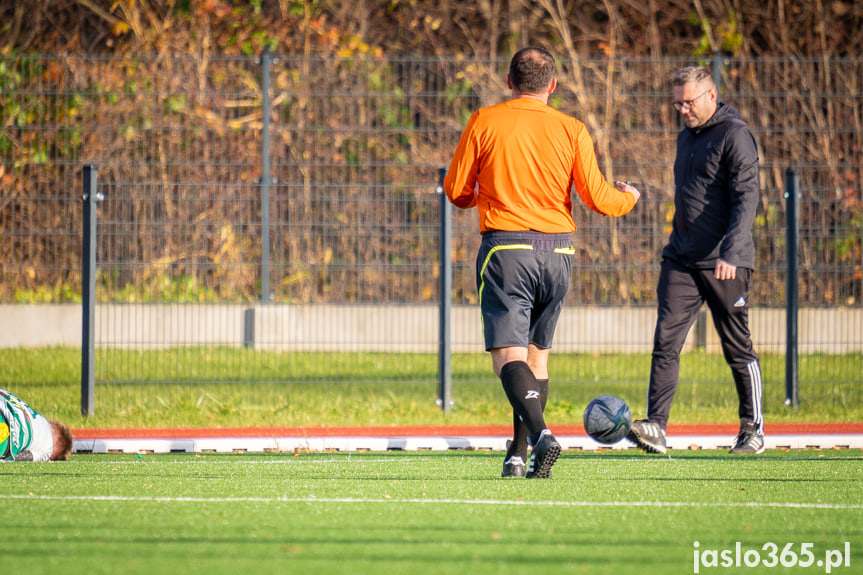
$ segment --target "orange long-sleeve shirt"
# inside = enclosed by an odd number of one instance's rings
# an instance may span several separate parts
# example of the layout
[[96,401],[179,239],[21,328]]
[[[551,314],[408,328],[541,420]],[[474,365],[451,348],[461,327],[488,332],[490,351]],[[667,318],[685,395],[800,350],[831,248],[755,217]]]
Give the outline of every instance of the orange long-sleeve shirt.
[[476,111],[471,117],[461,137],[444,182],[444,190],[451,202],[460,209],[478,206],[480,230],[533,231],[548,233],[572,233],[576,228],[571,213],[572,205],[570,191],[573,185],[586,205],[597,212],[612,216],[621,216],[631,211],[637,201],[633,195],[619,190],[607,182],[599,169],[592,139],[583,123],[533,98],[520,97]]

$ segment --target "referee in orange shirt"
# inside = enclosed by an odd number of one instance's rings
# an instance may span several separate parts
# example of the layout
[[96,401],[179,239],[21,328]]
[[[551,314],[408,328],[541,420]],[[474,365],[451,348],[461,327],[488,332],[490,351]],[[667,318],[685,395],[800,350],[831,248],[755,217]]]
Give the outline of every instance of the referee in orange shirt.
[[[583,123],[549,106],[547,100],[557,85],[553,55],[541,48],[527,47],[514,54],[506,80],[513,96],[509,101],[474,112],[464,130],[444,182],[445,193],[454,205],[464,209],[478,207],[482,241],[475,265],[485,347],[491,354],[493,368],[513,408],[514,436],[506,455],[502,472],[503,477],[548,478],[562,448],[544,422],[543,412],[548,396],[548,356],[559,315],[568,290],[574,250],[571,235],[576,229],[571,213],[573,185],[584,203],[598,213],[619,217],[631,211],[641,195],[637,189],[625,183],[608,184],[599,169],[592,140]],[[530,462],[526,465],[528,442],[532,447]]]

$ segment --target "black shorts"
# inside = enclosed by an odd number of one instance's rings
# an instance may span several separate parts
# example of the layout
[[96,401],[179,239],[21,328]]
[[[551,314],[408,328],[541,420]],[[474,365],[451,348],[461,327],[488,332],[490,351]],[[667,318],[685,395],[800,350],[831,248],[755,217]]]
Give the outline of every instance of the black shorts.
[[574,251],[570,234],[546,234],[532,231],[518,232],[491,231],[484,233],[476,264],[477,283],[482,319],[482,327],[486,350],[505,347],[527,347],[530,343],[544,350],[551,347],[558,318],[568,291]]

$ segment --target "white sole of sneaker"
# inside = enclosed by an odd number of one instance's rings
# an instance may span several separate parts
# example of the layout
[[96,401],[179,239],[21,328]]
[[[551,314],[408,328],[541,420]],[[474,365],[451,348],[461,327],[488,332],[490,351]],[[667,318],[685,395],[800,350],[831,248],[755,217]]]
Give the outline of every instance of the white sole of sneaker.
[[646,442],[632,431],[627,435],[627,439],[634,443],[637,446],[647,452],[658,454],[667,454],[667,446],[660,446]]

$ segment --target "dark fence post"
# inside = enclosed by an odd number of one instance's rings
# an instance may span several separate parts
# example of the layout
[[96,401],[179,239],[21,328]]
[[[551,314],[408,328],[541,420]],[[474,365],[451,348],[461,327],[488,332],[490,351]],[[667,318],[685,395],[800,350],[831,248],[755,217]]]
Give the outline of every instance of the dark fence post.
[[713,80],[717,90],[717,99],[722,87],[722,67],[723,61],[722,52],[717,50],[713,52],[712,65]]
[[263,120],[261,130],[261,303],[266,306],[270,301],[270,182],[272,178],[270,171],[270,70],[273,60],[273,56],[267,47],[261,58],[261,111]]
[[799,198],[800,194],[798,173],[789,168],[786,172],[786,234],[787,256],[786,295],[786,394],[785,405],[795,407],[799,405],[798,390],[798,257],[799,219]]
[[97,202],[103,198],[97,191],[97,168],[93,163],[83,167],[83,225],[82,248],[82,307],[83,311],[82,326],[81,408],[81,413],[85,416],[93,415],[95,411],[95,377],[94,373],[95,363],[94,341],[95,323],[96,256],[97,216]]
[[439,377],[439,396],[437,402],[442,408],[445,413],[449,413],[452,407],[451,388],[451,339],[450,341],[452,276],[451,255],[451,206],[443,188],[443,181],[448,169],[439,168],[439,182],[435,192],[439,195],[440,205],[440,297],[439,320],[439,349],[438,353]]
[[270,300],[270,276],[269,272],[270,260],[270,228],[269,193],[271,181],[270,158],[270,123],[271,117],[270,92],[272,56],[268,48],[263,51],[262,58],[262,111],[261,188],[260,192],[261,210],[261,303],[266,306]]

